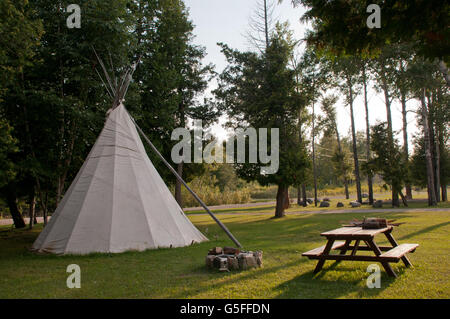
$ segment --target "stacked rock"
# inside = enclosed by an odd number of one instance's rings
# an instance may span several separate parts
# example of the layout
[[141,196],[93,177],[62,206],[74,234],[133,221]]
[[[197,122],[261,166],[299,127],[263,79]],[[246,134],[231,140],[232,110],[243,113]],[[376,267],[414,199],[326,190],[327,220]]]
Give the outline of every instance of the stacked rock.
[[208,268],[215,268],[220,271],[243,270],[253,268],[262,267],[262,251],[240,251],[239,249],[230,247],[224,247],[223,249],[220,247],[214,247],[209,251],[205,261]]

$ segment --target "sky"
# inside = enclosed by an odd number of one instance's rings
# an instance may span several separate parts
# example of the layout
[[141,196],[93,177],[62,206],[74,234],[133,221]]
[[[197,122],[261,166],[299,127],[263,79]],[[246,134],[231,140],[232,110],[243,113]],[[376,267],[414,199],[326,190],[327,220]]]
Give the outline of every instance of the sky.
[[[216,42],[222,42],[235,49],[243,51],[251,49],[245,35],[249,28],[249,20],[257,5],[258,0],[183,0],[189,10],[190,17],[195,27],[193,32],[195,36],[194,43],[206,47],[207,55],[203,62],[214,64],[217,72],[221,72],[226,67],[227,63]],[[299,21],[305,10],[302,6],[294,8],[289,0],[285,0],[282,4],[276,5],[274,16],[281,22],[288,21],[296,39],[302,39],[307,26]],[[378,121],[386,121],[386,108],[384,102],[384,95],[371,89],[368,94],[369,102],[369,117],[371,126]],[[347,135],[351,127],[350,112],[345,104],[342,95],[337,105],[338,127],[341,134]],[[358,131],[365,131],[365,113],[362,95],[358,95],[354,103],[355,126]],[[394,102],[391,107],[394,131],[398,131],[397,137],[402,145],[401,129],[402,125],[401,104]],[[414,113],[408,112],[407,118],[410,150],[412,148],[412,137],[418,130]],[[221,140],[226,137],[227,131],[221,126],[227,119],[221,118],[218,124],[211,129]],[[407,108],[414,109],[418,101],[408,101]],[[209,90],[213,89],[217,83],[211,82]],[[317,104],[316,110],[320,108]]]

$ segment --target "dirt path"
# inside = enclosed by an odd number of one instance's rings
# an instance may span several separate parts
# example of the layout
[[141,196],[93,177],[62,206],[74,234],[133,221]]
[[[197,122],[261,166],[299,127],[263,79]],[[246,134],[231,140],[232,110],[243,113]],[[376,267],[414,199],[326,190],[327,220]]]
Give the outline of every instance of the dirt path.
[[[286,212],[286,215],[316,214],[334,214],[357,213],[373,213],[396,212],[402,213],[409,212],[450,212],[450,208],[389,208],[367,209],[354,209],[318,210],[306,210],[290,212]],[[276,202],[266,202],[264,203],[257,203],[241,204],[231,205],[209,206],[212,210],[232,208],[251,207],[270,205]],[[247,212],[243,213],[229,212],[216,212],[215,215],[232,215],[236,216],[249,215],[273,215],[273,212]],[[13,220],[11,219],[0,219],[0,225],[13,225]],[[189,208],[184,210],[187,211],[201,210],[203,208]],[[43,223],[43,217],[37,217],[38,223]],[[194,215],[208,215],[206,212],[204,213],[198,213]],[[29,218],[23,218],[28,226]]]
[[[416,211],[425,212],[450,212],[450,208],[379,208],[377,209],[360,209],[322,210],[304,210],[300,211],[286,212],[286,215],[316,214],[334,214],[357,213],[373,213],[396,212],[402,213],[407,212],[418,212]],[[215,212],[214,215],[231,215],[235,216],[244,215],[273,215],[275,212],[248,212],[244,213],[230,212]],[[194,215],[208,215],[206,212],[204,213],[197,213]]]
[[[211,210],[226,209],[237,208],[258,207],[262,206],[275,205],[276,201],[269,201],[267,202],[246,203],[244,204],[228,204],[222,205],[208,206]],[[182,209],[187,212],[190,211],[196,211],[203,210],[203,207],[191,207],[187,208]]]
[[[226,209],[237,208],[256,207],[272,205],[274,205],[277,203],[274,201],[268,201],[264,202],[247,203],[243,204],[230,204],[211,206],[207,206],[212,210]],[[201,207],[190,207],[188,208],[184,208],[183,210],[187,212],[192,211],[200,211],[204,209]],[[346,202],[351,201],[344,198],[346,197],[340,196],[330,196],[327,198],[334,199],[343,199],[342,202]],[[409,202],[425,202],[428,200],[424,199],[414,199],[412,200],[407,201]],[[384,205],[388,205],[390,202],[384,200]],[[291,200],[291,204],[293,203]]]

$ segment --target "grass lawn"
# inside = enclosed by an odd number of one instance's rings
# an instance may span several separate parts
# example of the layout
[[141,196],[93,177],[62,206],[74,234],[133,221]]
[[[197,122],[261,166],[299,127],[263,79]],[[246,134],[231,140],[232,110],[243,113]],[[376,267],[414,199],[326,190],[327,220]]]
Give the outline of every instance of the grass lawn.
[[[220,215],[221,219],[248,250],[264,250],[264,267],[247,271],[224,273],[205,269],[204,259],[208,249],[214,246],[230,246],[230,242],[208,216],[193,214],[189,217],[201,231],[211,238],[209,242],[183,248],[152,250],[141,252],[129,252],[121,254],[96,254],[85,256],[43,256],[31,254],[28,250],[42,226],[32,230],[14,230],[9,226],[0,226],[0,298],[450,298],[450,212],[393,212],[380,212],[377,217],[392,218],[407,223],[394,230],[393,234],[399,243],[417,243],[421,246],[409,257],[415,268],[406,269],[402,263],[392,264],[399,276],[395,279],[388,277],[382,268],[381,289],[370,289],[366,287],[367,267],[369,263],[344,261],[337,265],[327,260],[323,272],[313,276],[316,261],[301,257],[301,253],[324,244],[324,238],[319,236],[320,232],[340,227],[341,222],[357,218],[363,218],[364,214],[311,214],[291,215],[281,219],[273,219],[268,215],[251,214],[247,215]],[[81,289],[67,289],[66,284],[66,266],[74,263],[81,267]],[[388,243],[380,237],[378,244]]]

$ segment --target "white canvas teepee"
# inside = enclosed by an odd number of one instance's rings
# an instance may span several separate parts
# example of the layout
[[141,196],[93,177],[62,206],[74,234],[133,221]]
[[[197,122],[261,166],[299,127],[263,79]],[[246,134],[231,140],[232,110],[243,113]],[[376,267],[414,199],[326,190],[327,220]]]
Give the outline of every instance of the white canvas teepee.
[[142,250],[161,247],[180,247],[207,240],[185,215],[151,162],[146,153],[133,121],[121,102],[109,114],[103,129],[82,167],[47,225],[34,243],[32,249],[39,252],[46,252],[58,254],[85,254],[95,252],[110,252],[115,253],[131,250]]

